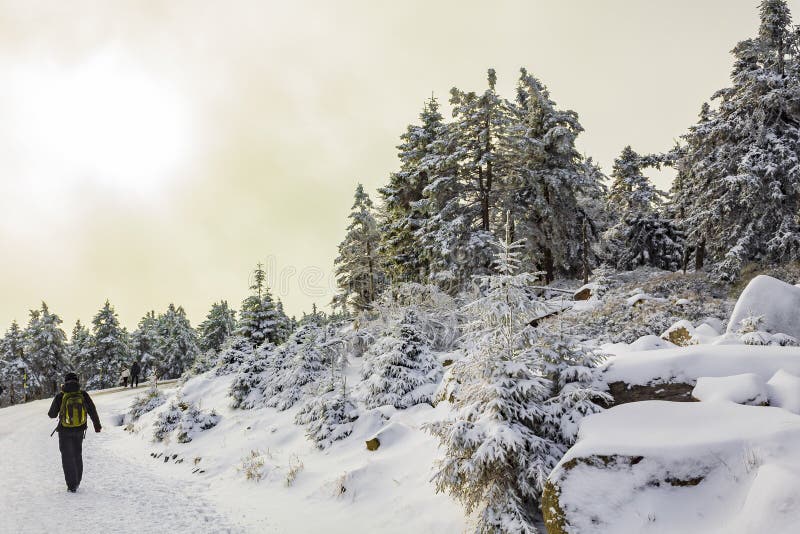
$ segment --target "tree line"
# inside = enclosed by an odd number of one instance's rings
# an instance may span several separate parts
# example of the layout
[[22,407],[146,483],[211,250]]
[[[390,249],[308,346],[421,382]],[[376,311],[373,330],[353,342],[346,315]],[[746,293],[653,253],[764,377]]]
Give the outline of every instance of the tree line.
[[154,373],[161,378],[177,378],[200,362],[204,364],[214,359],[229,336],[236,334],[257,346],[266,340],[278,344],[294,330],[296,321],[285,314],[280,299],[274,299],[265,283],[266,273],[260,263],[254,271],[250,295],[244,300],[238,313],[224,300],[213,303],[206,317],[196,328],[192,327],[183,307],[171,303],[161,314],[151,310],[145,314],[131,333],[121,324],[114,306],[107,300],[88,325],[77,319],[69,337],[62,327],[62,319],[43,302],[39,308],[30,310],[27,325],[21,326],[14,320],[0,340],[0,405],[13,404],[52,395],[57,392],[62,376],[69,371],[76,372],[87,389],[101,389],[119,385],[122,371],[130,368],[134,361],[139,362],[144,377]]

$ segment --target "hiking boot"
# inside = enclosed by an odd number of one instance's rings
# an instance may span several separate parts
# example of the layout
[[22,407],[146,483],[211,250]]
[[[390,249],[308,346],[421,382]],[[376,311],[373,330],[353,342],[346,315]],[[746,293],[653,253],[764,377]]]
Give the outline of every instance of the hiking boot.
[[68,492],[72,493],[76,493],[77,489],[77,488],[68,487],[67,490]]

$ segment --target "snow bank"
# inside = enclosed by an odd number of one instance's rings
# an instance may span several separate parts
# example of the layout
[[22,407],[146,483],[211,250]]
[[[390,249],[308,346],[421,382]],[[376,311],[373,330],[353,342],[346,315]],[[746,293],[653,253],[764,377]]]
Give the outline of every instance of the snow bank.
[[800,441],[800,417],[778,408],[746,406],[729,403],[677,403],[650,401],[619,406],[584,420],[577,443],[565,456],[551,475],[549,481],[559,489],[558,504],[571,532],[612,534],[617,533],[751,533],[762,532],[785,533],[796,532],[800,514],[800,451],[785,444]]
[[753,372],[765,382],[781,369],[789,373],[800,376],[800,347],[766,346],[751,346],[739,345],[699,345],[687,347],[621,353],[611,359],[607,365],[603,376],[608,383],[620,381],[633,385],[646,385],[652,383],[676,382],[694,384],[699,377],[723,377]]
[[768,394],[770,404],[774,406],[779,406],[786,410],[796,414],[800,414],[800,377],[789,373],[783,370],[779,370],[767,383]]
[[747,373],[733,376],[721,377],[699,377],[692,393],[693,397],[703,402],[726,401],[740,404],[763,405],[769,400],[765,381],[757,375],[752,373]]
[[800,338],[800,288],[765,275],[759,275],[751,280],[738,299],[731,316],[727,330],[730,334],[740,330],[742,326],[742,321],[750,317],[763,316],[763,322],[759,328],[771,333],[781,333]]

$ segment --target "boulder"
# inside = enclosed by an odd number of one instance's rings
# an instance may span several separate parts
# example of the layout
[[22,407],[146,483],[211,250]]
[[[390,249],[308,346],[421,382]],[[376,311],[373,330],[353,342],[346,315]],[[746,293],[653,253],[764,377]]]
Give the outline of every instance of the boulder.
[[727,402],[711,403],[682,403],[653,401],[619,406],[583,419],[576,443],[553,470],[543,488],[541,511],[548,534],[575,532],[590,534],[646,532],[678,532],[688,534],[730,531],[730,525],[744,525],[740,532],[794,532],[800,515],[800,501],[796,496],[800,486],[800,457],[790,445],[800,439],[800,417],[776,408],[740,405]]
[[675,345],[680,346],[686,346],[695,344],[694,333],[695,330],[692,324],[686,320],[680,320],[671,326],[664,332],[661,334],[661,338],[669,341]]
[[739,404],[758,405],[764,406],[768,404],[768,397],[766,384],[762,377],[751,372],[737,375],[721,377],[702,377],[698,378],[696,385],[692,392],[692,396],[699,401],[708,402],[714,402],[725,401]]
[[727,333],[738,333],[742,328],[742,321],[750,317],[763,317],[762,322],[758,325],[758,329],[771,333],[780,333],[787,334],[795,338],[800,338],[800,287],[795,286],[765,275],[759,275],[751,280],[741,294],[735,306],[728,324]]

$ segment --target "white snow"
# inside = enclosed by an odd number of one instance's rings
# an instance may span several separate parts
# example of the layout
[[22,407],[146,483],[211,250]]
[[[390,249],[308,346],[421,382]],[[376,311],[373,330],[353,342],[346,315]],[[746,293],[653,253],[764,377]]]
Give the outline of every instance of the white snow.
[[777,406],[796,414],[800,414],[800,376],[789,373],[781,369],[767,382],[769,401],[771,405]]
[[749,373],[757,374],[763,380],[767,382],[779,369],[800,376],[800,347],[737,345],[699,345],[687,347],[620,353],[609,360],[604,375],[606,382],[622,381],[631,384],[644,385],[650,383],[677,382],[694,384],[699,377],[721,377]]
[[655,335],[647,335],[641,337],[629,345],[629,351],[640,351],[653,350],[676,347],[676,345],[667,340]]
[[740,375],[721,377],[699,377],[692,393],[694,398],[704,402],[727,401],[742,404],[761,405],[767,402],[768,398],[766,383],[760,376],[752,373],[746,373]]
[[[562,506],[574,532],[612,534],[652,533],[717,534],[762,533],[787,534],[795,532],[800,518],[800,448],[786,445],[800,441],[800,417],[778,408],[746,406],[729,403],[678,403],[650,401],[622,405],[583,420],[578,442],[567,454],[551,476],[551,480],[560,480]],[[619,457],[644,457],[640,461],[603,464],[597,467],[580,463],[566,471],[562,468],[567,461],[594,455],[613,455]]]
[[783,333],[800,339],[800,288],[765,275],[759,275],[751,280],[738,299],[731,316],[727,330],[730,334],[739,331],[743,320],[749,317],[763,316],[763,322],[759,328],[771,333]]

